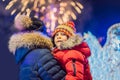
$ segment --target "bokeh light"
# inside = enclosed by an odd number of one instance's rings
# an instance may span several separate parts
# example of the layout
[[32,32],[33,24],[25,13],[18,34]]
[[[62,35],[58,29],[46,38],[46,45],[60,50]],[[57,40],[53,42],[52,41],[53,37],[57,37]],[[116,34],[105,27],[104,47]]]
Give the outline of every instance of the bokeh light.
[[[8,10],[12,11],[11,12],[11,15],[14,15],[15,13],[16,17],[22,14],[29,16],[31,16],[31,15],[41,20],[45,23],[47,29],[49,30],[46,30],[50,32],[53,31],[56,26],[56,25],[61,24],[70,20],[75,20],[77,19],[77,15],[80,14],[81,14],[81,10],[83,9],[83,6],[79,1],[75,0],[11,0],[8,4],[5,9]],[[33,14],[31,13],[34,12]],[[2,0],[4,1],[6,0]]]

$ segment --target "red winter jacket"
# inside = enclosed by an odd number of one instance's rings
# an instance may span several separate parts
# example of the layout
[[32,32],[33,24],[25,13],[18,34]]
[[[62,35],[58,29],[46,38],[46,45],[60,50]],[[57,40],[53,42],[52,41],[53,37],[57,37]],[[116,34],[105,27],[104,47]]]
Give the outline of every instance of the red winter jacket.
[[[88,59],[87,58],[91,55],[90,50],[88,46],[85,42],[80,43],[82,44],[76,45],[76,44],[74,45],[73,43],[73,46],[68,45],[70,48],[71,46],[71,49],[67,49],[65,44],[66,44],[65,42],[63,45],[62,43],[63,47],[65,45],[65,48],[65,49],[60,50],[56,48],[53,50],[53,54],[54,56],[60,63],[66,71],[67,73],[65,80],[92,80],[92,77],[90,71],[90,67],[88,61]],[[67,43],[68,44],[71,40],[70,39]]]

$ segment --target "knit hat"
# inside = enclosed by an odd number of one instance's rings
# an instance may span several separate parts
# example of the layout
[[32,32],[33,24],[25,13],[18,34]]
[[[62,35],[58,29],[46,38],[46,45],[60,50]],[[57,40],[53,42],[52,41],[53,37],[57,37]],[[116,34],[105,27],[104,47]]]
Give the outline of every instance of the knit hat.
[[52,34],[52,37],[54,37],[57,32],[63,32],[68,36],[70,37],[71,36],[75,35],[76,30],[74,22],[70,21],[69,22],[62,24],[58,25]]

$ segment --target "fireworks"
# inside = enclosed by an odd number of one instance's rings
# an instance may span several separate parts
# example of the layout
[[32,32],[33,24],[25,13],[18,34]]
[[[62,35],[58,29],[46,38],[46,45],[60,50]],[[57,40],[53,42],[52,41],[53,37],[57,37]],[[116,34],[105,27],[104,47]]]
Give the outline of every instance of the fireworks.
[[[76,20],[77,18],[76,16],[79,14],[81,14],[81,11],[83,8],[82,4],[76,0],[11,0],[8,5],[7,5],[5,9],[7,10],[11,10],[11,15],[16,14],[17,14],[16,17],[22,14],[24,14],[28,16],[30,16],[33,11],[35,13],[31,15],[39,19],[43,20],[43,21],[45,24],[47,28],[48,33],[49,31],[53,31],[55,27],[57,24],[61,24],[68,21],[74,19],[72,20]],[[4,1],[6,0],[2,0]]]

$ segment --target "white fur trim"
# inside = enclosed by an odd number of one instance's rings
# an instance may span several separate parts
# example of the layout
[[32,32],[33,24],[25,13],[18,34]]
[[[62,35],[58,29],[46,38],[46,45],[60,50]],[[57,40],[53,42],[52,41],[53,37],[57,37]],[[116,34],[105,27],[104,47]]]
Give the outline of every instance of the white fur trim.
[[81,36],[77,35],[71,37],[66,41],[65,41],[62,43],[61,44],[60,48],[61,50],[65,49],[69,49],[73,48],[73,47],[78,45],[82,43],[83,39]]
[[24,47],[30,48],[30,49],[38,47],[45,48],[49,48],[50,50],[53,46],[52,42],[51,42],[50,38],[47,37],[38,32],[24,32],[26,33],[21,32],[13,35],[12,36],[9,41],[9,47],[10,53],[11,51],[14,55],[14,53],[17,48]]

